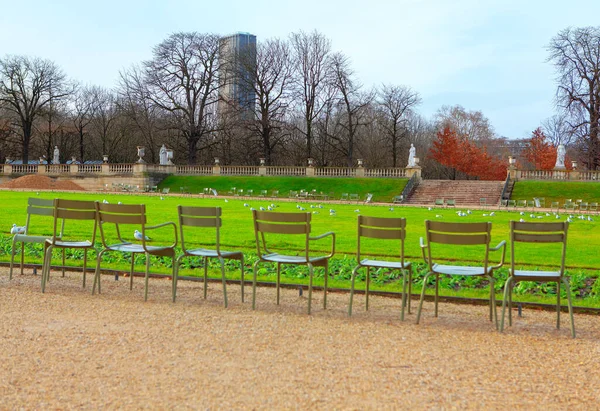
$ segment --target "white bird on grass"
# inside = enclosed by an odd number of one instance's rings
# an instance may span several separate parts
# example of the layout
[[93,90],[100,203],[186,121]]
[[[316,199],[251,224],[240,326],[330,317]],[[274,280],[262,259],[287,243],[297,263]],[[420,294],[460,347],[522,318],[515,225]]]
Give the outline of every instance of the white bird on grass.
[[315,214],[319,214],[319,212],[318,211],[314,211],[311,213]]
[[299,209],[300,211],[304,211],[307,210],[303,207],[300,207]]
[[275,208],[276,208],[276,205],[275,204],[271,204],[270,207]]
[[490,215],[491,216],[495,216],[495,212],[491,212]]
[[330,213],[334,213],[337,212],[333,209],[330,209],[329,211]]
[[109,202],[105,199],[103,199],[103,204],[109,204]]
[[160,200],[164,200],[164,197],[162,196],[160,196]]
[[535,218],[537,217],[533,214],[530,214],[530,218]]
[[[143,237],[142,233],[140,231],[136,230],[134,232],[134,238],[137,240],[142,241]],[[151,241],[151,240],[147,235],[145,237],[145,241]]]
[[389,211],[394,211],[394,209],[395,208],[391,207],[390,206]]
[[10,232],[10,233],[14,235],[17,234],[24,234],[25,232],[25,227],[23,226],[18,226],[15,224],[13,224],[11,229]]
[[485,213],[484,212],[483,217],[486,217],[490,215],[486,213]]
[[526,214],[522,211],[521,210],[520,215],[524,215]]
[[269,206],[267,207],[268,211],[272,211],[275,209],[273,207]]
[[432,209],[432,207],[428,207],[428,211],[431,211]]
[[122,202],[120,201],[119,200],[118,205],[122,205]]
[[355,212],[359,213],[360,211],[361,210],[358,209],[354,210]]
[[545,214],[547,218],[548,217],[551,215],[548,213]]
[[588,221],[592,222],[593,220],[591,216],[588,216],[587,219]]
[[442,218],[443,216],[438,214],[437,213],[436,218]]
[[467,214],[472,214],[472,211],[471,210],[467,210]]
[[245,207],[249,207],[249,204],[245,203],[242,205]]
[[560,219],[561,218],[560,215],[556,214],[556,219]]
[[522,218],[518,221],[523,222],[524,222],[526,221]]
[[265,211],[267,210],[263,207],[259,207],[259,210],[261,211]]
[[228,200],[226,199],[223,201],[226,203],[228,203]]
[[572,219],[571,218],[567,218],[567,220],[565,220],[569,223],[573,222],[572,221]]

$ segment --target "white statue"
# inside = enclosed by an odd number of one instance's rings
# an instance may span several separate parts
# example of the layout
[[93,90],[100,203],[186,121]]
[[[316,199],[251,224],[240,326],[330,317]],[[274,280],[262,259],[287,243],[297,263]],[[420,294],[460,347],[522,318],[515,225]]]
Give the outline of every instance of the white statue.
[[159,153],[159,157],[160,165],[168,165],[168,156],[166,146],[163,144],[161,148]]
[[565,169],[565,158],[566,152],[565,148],[563,144],[560,144],[557,148],[557,157],[555,167],[557,169]]
[[59,158],[60,154],[59,150],[57,146],[55,146],[53,154],[53,164],[60,164],[60,160]]
[[408,164],[407,167],[416,167],[415,157],[416,155],[416,149],[412,143],[411,142],[411,146],[409,152]]

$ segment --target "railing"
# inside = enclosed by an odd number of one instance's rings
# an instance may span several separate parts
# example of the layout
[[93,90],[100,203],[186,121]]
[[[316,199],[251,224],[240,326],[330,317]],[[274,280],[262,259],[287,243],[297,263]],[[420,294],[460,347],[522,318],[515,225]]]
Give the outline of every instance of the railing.
[[600,171],[584,171],[580,172],[580,180],[585,181],[600,181]]
[[18,165],[12,165],[12,173],[19,174],[34,174],[38,172],[38,165],[36,164],[22,164]]
[[109,173],[120,174],[132,174],[134,165],[132,164],[109,164]]
[[538,170],[524,170],[520,172],[520,178],[530,180],[565,180],[569,179],[569,173],[565,171]]
[[183,175],[212,175],[213,171],[213,166],[200,166],[184,165],[176,166],[176,174]]
[[46,165],[46,172],[50,174],[66,174],[70,173],[70,165],[64,164],[50,164]]
[[266,175],[275,176],[306,176],[306,167],[286,166],[266,166]]
[[319,167],[314,169],[314,176],[341,177],[354,177],[356,174],[356,169],[352,168],[332,167]]
[[418,174],[413,174],[413,175],[405,186],[401,194],[401,201],[404,202],[408,199],[409,196],[419,184],[419,179],[417,175]]
[[97,174],[102,173],[102,166],[99,164],[80,164],[78,165],[77,166],[77,172],[80,173],[93,174]]
[[220,171],[221,175],[236,175],[240,176],[253,175],[259,175],[259,166],[221,166]]
[[365,169],[365,177],[374,177],[395,178],[406,177],[406,169],[402,168],[383,168],[379,169]]
[[501,194],[500,199],[509,199],[507,195],[507,191],[510,184],[510,175],[507,175]]

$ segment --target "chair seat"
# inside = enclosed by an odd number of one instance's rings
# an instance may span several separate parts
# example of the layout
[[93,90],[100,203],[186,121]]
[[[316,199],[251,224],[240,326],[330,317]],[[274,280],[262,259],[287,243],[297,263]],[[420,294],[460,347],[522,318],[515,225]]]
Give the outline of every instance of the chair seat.
[[[186,254],[189,255],[203,257],[210,257],[217,258],[218,256],[217,251],[211,249],[197,248],[199,249],[186,250]],[[222,257],[226,258],[241,257],[243,252],[237,251],[221,251],[220,253]]]
[[487,274],[491,274],[493,268],[488,267],[486,274],[483,267],[459,266],[433,264],[433,271],[437,273],[444,274],[452,275],[475,276]]
[[[133,253],[146,253],[142,245],[138,244],[122,243],[124,244],[117,244],[108,246],[107,249],[113,251],[117,251]],[[172,248],[170,247],[150,246],[146,246],[146,248],[150,253],[154,253],[167,250],[172,250]]]
[[[296,256],[284,255],[276,253],[272,253],[270,254],[262,255],[261,260],[266,261],[287,264],[306,264],[306,256]],[[310,257],[309,262],[313,264],[319,265],[319,263],[323,264],[327,261],[327,257],[320,256],[322,257]]]
[[560,277],[560,271],[533,271],[515,270],[514,275],[515,279],[525,278],[538,279],[538,280],[543,279],[554,279],[558,280]]
[[43,243],[47,240],[51,240],[51,237],[45,236],[28,235],[22,234],[15,234],[14,238],[16,242],[37,243]]
[[[91,242],[87,240],[83,241],[64,241],[56,240],[54,246],[58,247],[69,248],[88,248],[92,247],[92,243]],[[52,243],[50,239],[46,240],[50,243]]]
[[403,269],[411,267],[411,263],[405,261],[403,265],[401,262],[390,261],[378,260],[364,259],[360,261],[360,265],[364,266],[375,267],[387,268],[396,269]]

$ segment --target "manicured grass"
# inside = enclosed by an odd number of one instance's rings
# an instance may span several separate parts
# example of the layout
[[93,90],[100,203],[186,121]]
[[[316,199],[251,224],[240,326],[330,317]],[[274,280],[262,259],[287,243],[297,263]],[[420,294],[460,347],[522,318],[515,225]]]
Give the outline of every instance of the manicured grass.
[[[424,235],[424,220],[429,219],[444,221],[493,221],[492,246],[508,238],[509,221],[522,218],[531,221],[528,212],[523,216],[516,212],[496,211],[494,216],[489,215],[492,210],[475,210],[466,217],[459,217],[454,209],[435,209],[347,204],[323,204],[323,208],[315,208],[320,204],[305,202],[300,205],[312,212],[312,234],[317,235],[329,231],[337,233],[336,256],[332,264],[332,286],[348,288],[350,275],[356,257],[356,219],[358,214],[385,217],[407,217],[407,235],[405,247],[407,259],[419,264],[416,270],[414,292],[418,292],[425,269],[419,245],[419,237]],[[218,206],[223,208],[222,245],[223,249],[241,249],[247,256],[247,280],[251,278],[250,265],[256,257],[256,249],[250,207],[257,208],[275,204],[277,211],[298,211],[296,202],[266,199],[240,200],[234,199],[169,196],[141,195],[40,192],[39,198],[58,198],[85,199],[128,204],[146,203],[148,215],[148,224],[152,225],[167,221],[177,222],[177,205]],[[600,236],[595,235],[599,222],[575,220],[570,226],[567,265],[582,284],[584,290],[586,279],[597,277],[597,269],[600,265]],[[1,208],[0,223],[3,232],[0,253],[0,261],[9,261],[11,238],[9,232],[13,222],[21,226],[25,223],[27,198],[37,193],[0,191]],[[544,269],[558,262],[558,248],[551,249],[527,246],[521,248],[516,257],[517,265]],[[465,280],[474,288],[461,288],[460,281],[443,279],[441,294],[486,297],[485,285],[479,281]],[[481,251],[471,247],[435,249],[435,254],[458,263],[480,260]],[[401,276],[378,269],[372,282],[373,289],[396,291],[400,290]],[[398,252],[398,243],[373,241],[362,244],[375,255],[390,256]],[[103,267],[127,271],[130,261],[126,255],[111,253],[106,258]],[[38,217],[31,222],[32,233],[46,235],[51,234],[51,218]],[[278,238],[275,245],[289,252],[298,252],[303,248],[300,239]],[[287,282],[307,283],[306,268],[286,268]],[[89,235],[89,229],[81,223],[70,221],[66,227],[67,236],[84,237]],[[207,230],[186,233],[186,239],[211,245],[214,234]],[[169,243],[172,237],[172,228],[165,228],[148,234],[153,238],[152,244]],[[199,275],[198,262],[190,261],[185,264],[182,275]],[[152,263],[152,272],[170,273],[170,261],[164,260],[157,264]],[[325,253],[329,251],[330,239],[314,242],[314,253]],[[259,279],[273,281],[273,268],[263,268],[259,273]],[[522,291],[528,295],[542,289],[541,294],[552,293],[552,288],[538,289],[528,284]],[[239,266],[233,263],[227,267],[228,278],[239,278]],[[27,255],[26,262],[41,262],[41,247],[37,252]],[[70,254],[68,264],[81,266],[81,254]],[[557,221],[554,216],[538,213],[534,221]],[[132,240],[134,227],[127,227],[120,231],[126,239]],[[496,290],[500,290],[507,273],[505,269],[500,272]],[[590,294],[595,298],[600,290],[600,281],[597,285],[592,281]],[[143,271],[143,256],[136,258],[136,270]],[[490,254],[494,265],[500,258],[500,252]],[[322,284],[322,270],[318,270],[316,285]],[[94,266],[96,254],[90,253],[90,267]],[[336,216],[330,216],[329,207],[336,210]],[[538,302],[553,297],[534,298]],[[507,248],[507,265],[510,260],[510,252]]]
[[303,190],[310,191],[314,190],[326,194],[333,193],[334,199],[340,199],[342,193],[359,194],[362,200],[367,193],[372,193],[374,202],[391,202],[393,197],[401,194],[408,180],[404,179],[382,178],[344,178],[308,177],[282,177],[260,176],[242,177],[220,176],[168,176],[159,185],[160,190],[167,187],[174,193],[180,193],[180,187],[187,187],[190,192],[195,194],[203,192],[204,188],[213,188],[222,196],[234,187],[245,190],[254,190],[254,196],[258,196],[262,190],[267,190],[269,195],[275,190],[279,190],[279,196],[287,198],[290,190],[298,191]]
[[560,181],[517,181],[514,186],[511,199],[516,200],[531,200],[535,197],[541,197],[545,198],[546,207],[550,207],[552,202],[558,202],[562,206],[567,198],[574,201],[580,199],[589,203],[594,202],[600,203],[600,182],[582,182]]

